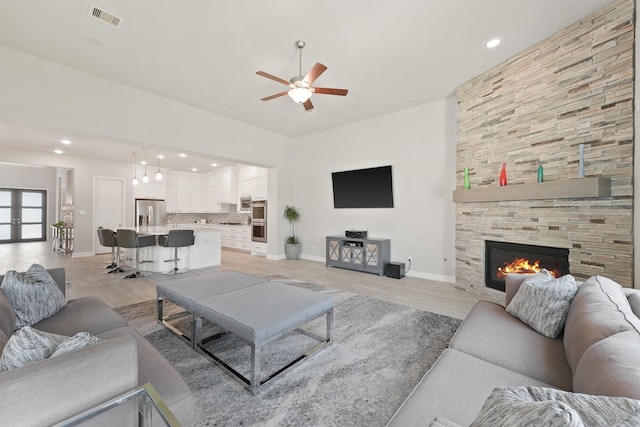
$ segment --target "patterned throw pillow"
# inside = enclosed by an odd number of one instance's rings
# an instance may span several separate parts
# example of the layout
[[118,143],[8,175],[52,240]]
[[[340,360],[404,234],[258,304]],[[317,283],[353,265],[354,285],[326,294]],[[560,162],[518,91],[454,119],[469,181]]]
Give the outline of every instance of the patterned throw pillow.
[[45,332],[26,326],[12,334],[5,346],[0,357],[0,372],[6,371],[22,367],[45,359],[51,356],[58,346],[65,341],[68,337]]
[[524,426],[567,427],[584,427],[579,415],[573,409],[563,402],[550,400],[539,401],[533,398],[524,386],[515,388],[496,388],[486,400],[479,414],[469,427],[501,427]]
[[561,333],[565,324],[570,304],[577,291],[577,285],[572,275],[565,275],[555,280],[548,271],[543,269],[540,273],[533,275],[525,280],[507,307],[507,312],[521,320],[539,333],[550,338],[557,338]]
[[53,315],[66,306],[66,298],[52,277],[42,265],[34,264],[26,272],[22,273],[11,270],[6,273],[0,287],[13,306],[16,316],[16,324],[15,329],[34,324]]
[[71,337],[50,333],[38,330],[29,326],[25,326],[11,335],[4,348],[0,357],[0,372],[2,372],[26,366],[49,358],[58,356],[96,344],[104,340],[91,335],[87,332],[80,332]]
[[485,402],[480,412],[470,427],[505,427],[529,425],[534,426],[596,426],[619,427],[632,427],[640,425],[640,401],[622,397],[598,396],[568,392],[551,388],[528,386],[507,388],[495,388]]
[[54,357],[77,350],[85,348],[98,343],[102,342],[102,339],[96,337],[91,335],[87,332],[80,332],[60,343],[50,357]]

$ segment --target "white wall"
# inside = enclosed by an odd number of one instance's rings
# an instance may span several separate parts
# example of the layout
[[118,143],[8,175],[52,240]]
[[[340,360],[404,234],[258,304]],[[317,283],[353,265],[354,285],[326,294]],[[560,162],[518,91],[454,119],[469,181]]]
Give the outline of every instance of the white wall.
[[[343,235],[346,229],[367,229],[370,237],[391,238],[391,261],[407,262],[407,257],[413,256],[413,266],[410,275],[452,282],[455,276],[454,241],[455,227],[455,208],[451,198],[455,185],[456,104],[454,98],[449,98],[302,138],[296,139],[295,202],[301,213],[301,220],[296,229],[302,243],[303,258],[325,261],[325,235]],[[331,172],[380,166],[393,165],[394,209],[333,209]]]

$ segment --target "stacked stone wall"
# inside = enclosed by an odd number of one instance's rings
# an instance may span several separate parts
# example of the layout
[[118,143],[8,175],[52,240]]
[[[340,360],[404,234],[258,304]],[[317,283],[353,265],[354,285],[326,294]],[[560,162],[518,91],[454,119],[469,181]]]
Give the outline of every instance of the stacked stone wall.
[[463,187],[464,167],[469,168],[472,189],[499,185],[500,169],[505,162],[509,186],[536,182],[538,165],[543,165],[545,181],[578,179],[579,144],[584,144],[585,175],[611,178],[611,197],[588,199],[559,199],[531,201],[456,203],[456,284],[502,301],[504,294],[484,286],[484,240],[491,240],[569,248],[570,273],[578,279],[584,279],[596,274],[604,275],[626,286],[633,286],[633,197],[634,15],[634,0],[619,0],[457,88],[458,109],[457,188]]

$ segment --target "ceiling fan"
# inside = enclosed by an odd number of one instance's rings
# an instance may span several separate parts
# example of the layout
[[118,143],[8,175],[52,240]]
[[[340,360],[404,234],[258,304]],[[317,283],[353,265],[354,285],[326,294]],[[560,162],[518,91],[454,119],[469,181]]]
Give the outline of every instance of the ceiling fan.
[[257,71],[256,74],[270,79],[283,84],[289,87],[289,90],[260,99],[266,101],[286,95],[289,95],[295,102],[303,104],[306,111],[312,110],[314,107],[310,99],[313,93],[344,96],[348,93],[348,89],[323,88],[310,86],[328,67],[320,63],[316,63],[306,76],[302,77],[302,50],[306,44],[303,40],[299,40],[294,43],[299,52],[299,74],[288,81],[272,75],[263,71]]

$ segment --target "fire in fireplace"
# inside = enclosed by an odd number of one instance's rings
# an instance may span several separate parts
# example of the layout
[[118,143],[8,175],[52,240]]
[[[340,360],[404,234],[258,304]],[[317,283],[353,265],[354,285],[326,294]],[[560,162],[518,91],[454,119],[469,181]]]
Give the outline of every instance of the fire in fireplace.
[[569,273],[568,249],[551,247],[492,241],[486,240],[485,245],[485,286],[502,291],[505,291],[505,278],[508,273],[515,273],[534,274],[544,268],[556,277]]

